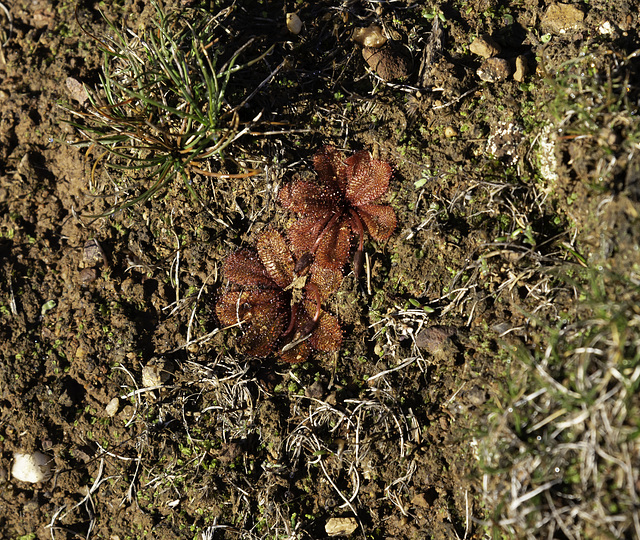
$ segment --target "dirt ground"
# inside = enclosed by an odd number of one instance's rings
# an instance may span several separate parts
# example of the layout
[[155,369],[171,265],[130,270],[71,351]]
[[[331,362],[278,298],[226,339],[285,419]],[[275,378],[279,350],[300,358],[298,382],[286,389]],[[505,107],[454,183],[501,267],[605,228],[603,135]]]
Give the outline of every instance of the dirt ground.
[[[179,179],[157,196],[106,217],[94,218],[119,202],[109,195],[126,181],[101,167],[100,156],[68,122],[83,106],[69,90],[68,77],[99,90],[103,58],[97,45],[109,31],[100,11],[119,27],[137,31],[153,23],[155,7],[139,0],[109,3],[17,0],[0,11],[0,257],[0,537],[9,539],[136,538],[319,538],[342,535],[369,539],[482,538],[490,533],[492,509],[478,449],[512,375],[514,349],[544,350],[550,329],[572,319],[581,296],[578,271],[590,266],[637,278],[640,267],[638,207],[640,188],[638,106],[639,1],[566,3],[485,0],[451,2],[369,1],[167,2],[163,11],[204,9],[219,16],[221,58],[249,42],[244,59],[268,55],[230,80],[227,99],[232,106],[250,97],[239,112],[239,125],[251,127],[212,168],[234,174],[252,167],[258,174],[241,178],[191,177],[196,199]],[[238,347],[239,329],[221,329],[214,307],[227,285],[221,270],[227,255],[252,244],[260,230],[285,227],[291,218],[278,201],[279,189],[296,178],[314,178],[313,155],[326,144],[350,154],[365,149],[394,168],[389,191],[381,200],[395,209],[397,226],[389,241],[365,239],[366,265],[361,277],[349,271],[326,307],[343,325],[343,345],[337,353],[316,353],[301,365],[245,356]],[[12,478],[14,454],[36,451],[50,458],[51,477],[35,484]],[[353,39],[355,29],[378,25],[387,42],[382,49],[365,49]],[[298,13],[303,27],[298,35],[287,30],[286,13]],[[470,45],[489,35],[482,52]]]

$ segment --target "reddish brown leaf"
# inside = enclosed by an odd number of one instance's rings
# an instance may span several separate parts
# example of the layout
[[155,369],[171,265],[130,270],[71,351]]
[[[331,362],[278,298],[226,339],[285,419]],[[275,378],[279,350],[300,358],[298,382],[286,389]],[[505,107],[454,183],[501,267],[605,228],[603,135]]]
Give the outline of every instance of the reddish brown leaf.
[[344,192],[346,188],[347,177],[346,174],[346,167],[343,155],[334,148],[330,146],[325,146],[313,157],[314,167],[321,183],[329,185],[337,185],[340,191]]
[[396,216],[393,208],[387,205],[375,205],[361,205],[356,210],[362,221],[368,230],[371,237],[378,241],[383,241],[388,239],[393,232],[396,226]]
[[247,355],[259,357],[263,357],[273,352],[275,344],[282,334],[286,326],[288,315],[275,309],[271,310],[258,311],[256,316],[251,323],[246,329],[240,341],[241,346]]
[[311,267],[311,282],[317,286],[320,296],[321,301],[323,301],[330,297],[340,286],[343,279],[343,275],[340,269],[322,267],[315,263]]
[[256,247],[260,258],[267,273],[276,284],[280,288],[284,289],[290,285],[294,278],[294,268],[295,264],[289,249],[282,235],[278,231],[270,230],[262,233],[258,238]]
[[351,229],[348,224],[343,220],[339,220],[325,228],[321,235],[319,244],[316,253],[316,261],[319,266],[339,270],[344,266],[348,258],[350,249]]
[[326,352],[336,351],[340,349],[342,341],[342,331],[336,317],[327,313],[323,313],[320,318],[319,323],[312,335],[310,339],[310,343],[313,348],[319,351]]
[[388,163],[373,159],[367,151],[361,151],[346,159],[347,173],[347,177],[346,196],[352,204],[356,207],[369,203],[375,200],[385,193],[388,189],[390,178],[392,174],[392,169]]
[[223,269],[223,274],[229,281],[238,285],[254,287],[260,286],[267,287],[273,287],[273,282],[265,270],[264,266],[255,252],[248,250],[242,250],[230,255],[226,260]]
[[216,306],[216,313],[221,323],[228,326],[240,323],[243,333],[239,344],[246,354],[253,356],[265,356],[271,352],[276,342],[280,337],[288,322],[289,306],[278,290],[255,290],[253,291],[230,291],[222,295]]
[[289,209],[297,213],[312,216],[323,216],[330,212],[335,211],[336,205],[341,198],[340,191],[336,188],[334,183],[327,183],[320,181],[298,181],[291,184],[281,191],[280,199],[282,204]]
[[221,296],[216,306],[216,314],[223,325],[229,326],[241,323],[251,323],[255,311],[266,310],[275,310],[286,311],[286,304],[281,297],[281,293],[277,290],[268,289],[266,290],[258,290],[228,291]]
[[311,350],[309,340],[307,340],[300,343],[294,347],[283,352],[279,352],[279,358],[283,361],[289,363],[298,363],[306,361],[310,354]]
[[316,241],[322,232],[326,224],[326,220],[319,219],[313,216],[307,216],[299,218],[288,227],[288,236],[293,252],[299,259],[303,254],[314,251]]

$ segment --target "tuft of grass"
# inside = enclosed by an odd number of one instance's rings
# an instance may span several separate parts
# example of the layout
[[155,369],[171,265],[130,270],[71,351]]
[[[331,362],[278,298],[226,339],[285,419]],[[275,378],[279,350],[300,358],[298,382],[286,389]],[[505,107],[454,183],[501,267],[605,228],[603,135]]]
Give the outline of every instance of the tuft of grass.
[[114,200],[105,217],[161,194],[178,176],[192,196],[198,197],[191,184],[194,173],[215,177],[241,177],[253,175],[256,170],[229,176],[210,171],[208,159],[222,160],[225,149],[249,130],[239,128],[238,107],[232,107],[226,102],[225,93],[232,75],[262,59],[267,53],[241,65],[237,61],[250,42],[239,48],[220,66],[220,55],[226,53],[214,33],[219,23],[215,17],[205,11],[189,10],[165,14],[156,3],[156,16],[151,27],[146,27],[137,34],[131,30],[122,30],[105,16],[111,34],[99,38],[84,30],[96,43],[103,55],[100,83],[94,91],[85,86],[87,107],[71,111],[75,118],[71,123],[82,134],[83,140],[76,144],[101,151],[92,168],[91,179],[94,186],[99,165],[116,172],[123,180],[115,182],[117,190],[106,197]]
[[618,276],[590,271],[587,287],[582,292],[584,300],[569,321],[556,329],[547,329],[547,346],[536,351],[513,348],[513,365],[508,380],[495,401],[498,405],[489,418],[487,429],[479,444],[479,459],[484,472],[483,482],[484,500],[489,518],[486,524],[497,538],[505,534],[520,538],[563,537],[571,539],[640,537],[640,515],[638,504],[637,464],[640,457],[640,399],[637,392],[640,380],[640,288],[637,283]]
[[548,180],[556,176],[557,157],[566,151],[571,157],[570,165],[579,178],[586,180],[600,191],[610,189],[617,191],[621,188],[620,179],[637,152],[640,141],[640,120],[637,115],[638,83],[638,51],[628,55],[606,48],[591,45],[589,50],[556,66],[544,56],[541,65],[543,72],[547,105],[541,111],[542,126],[539,134],[540,140],[534,155],[544,178]]
[[612,146],[607,140],[614,134],[619,134],[627,146],[632,146],[637,143],[640,132],[638,121],[629,114],[635,109],[632,91],[637,53],[625,56],[610,50],[595,50],[587,54],[565,61],[556,68],[553,73],[545,72],[545,81],[551,98],[548,104],[548,112],[563,127],[564,137],[569,138],[585,137],[594,139],[601,146]]

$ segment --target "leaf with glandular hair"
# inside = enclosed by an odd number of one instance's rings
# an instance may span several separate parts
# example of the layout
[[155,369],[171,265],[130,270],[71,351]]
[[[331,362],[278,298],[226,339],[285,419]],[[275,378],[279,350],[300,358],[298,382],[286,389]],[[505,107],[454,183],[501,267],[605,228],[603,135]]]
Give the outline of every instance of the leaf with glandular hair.
[[267,273],[271,278],[280,288],[284,289],[289,286],[294,279],[294,271],[295,263],[284,238],[278,231],[270,230],[262,233],[258,238],[256,245],[259,257],[265,268]]
[[310,267],[311,282],[317,286],[321,302],[327,299],[335,292],[339,289],[343,279],[342,271],[338,269],[323,267],[315,263]]
[[335,185],[330,184],[320,181],[301,181],[301,180],[283,187],[280,192],[280,200],[284,207],[300,214],[311,216],[321,217],[333,212],[341,198],[340,192]]
[[360,205],[356,211],[372,237],[378,241],[383,241],[388,239],[393,232],[396,226],[396,215],[394,210],[388,205]]
[[266,310],[271,311],[275,310],[285,312],[287,308],[287,303],[280,297],[282,296],[280,290],[266,289],[255,289],[253,290],[227,291],[221,295],[216,305],[216,314],[221,323],[226,326],[246,323],[250,323],[254,320],[256,311]]
[[223,266],[223,275],[231,282],[238,285],[253,287],[273,287],[273,281],[266,271],[257,254],[253,251],[245,249],[229,255]]
[[240,340],[240,347],[247,354],[254,356],[266,356],[272,351],[275,343],[285,329],[288,321],[289,307],[282,294],[277,289],[276,290],[229,291],[223,294],[216,305],[216,315],[222,324],[228,326],[239,324],[243,330]]
[[240,343],[246,354],[258,357],[264,357],[273,352],[276,343],[282,334],[286,327],[288,314],[272,306],[264,306],[264,309],[255,309],[255,315],[250,324],[242,336]]
[[361,151],[346,159],[346,165],[347,183],[345,193],[347,199],[356,207],[372,202],[387,192],[392,172],[391,166],[388,163],[373,159],[368,151]]
[[342,220],[337,220],[326,227],[322,233],[316,253],[316,260],[319,265],[329,268],[340,269],[344,266],[348,258],[351,245],[351,228]]
[[300,363],[306,361],[310,355],[311,351],[311,346],[309,340],[306,340],[289,349],[279,352],[279,358],[283,361],[289,363]]
[[294,254],[299,258],[306,253],[314,251],[316,241],[319,237],[326,224],[325,220],[319,219],[314,216],[304,216],[299,218],[290,224],[287,233]]
[[330,146],[325,146],[315,154],[313,159],[314,167],[317,173],[320,182],[327,185],[337,185],[340,191],[344,193],[347,183],[346,166],[344,156],[334,148]]
[[310,343],[313,348],[319,351],[328,352],[338,351],[342,343],[342,330],[336,317],[327,313],[323,313],[320,318],[317,327],[314,331],[310,339]]

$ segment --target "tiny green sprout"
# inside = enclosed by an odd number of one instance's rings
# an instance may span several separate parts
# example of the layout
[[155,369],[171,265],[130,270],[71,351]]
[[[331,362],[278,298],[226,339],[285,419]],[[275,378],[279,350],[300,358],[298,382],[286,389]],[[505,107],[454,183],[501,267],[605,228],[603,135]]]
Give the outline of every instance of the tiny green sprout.
[[46,302],[46,303],[42,305],[41,310],[41,315],[44,316],[45,314],[56,306],[56,301],[54,300],[50,300]]
[[422,175],[420,179],[415,182],[414,183],[414,187],[418,189],[423,187],[427,182],[429,179],[429,177],[425,175]]

